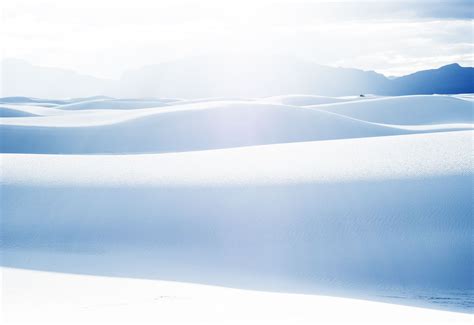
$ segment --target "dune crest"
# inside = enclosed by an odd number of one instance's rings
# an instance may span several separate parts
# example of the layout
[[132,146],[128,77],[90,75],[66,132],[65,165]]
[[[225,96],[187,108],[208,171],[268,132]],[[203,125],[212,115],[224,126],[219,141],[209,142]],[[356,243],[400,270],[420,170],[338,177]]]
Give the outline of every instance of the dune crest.
[[[300,107],[271,102],[290,102],[302,104],[313,102],[320,97],[294,95],[268,99],[229,100],[215,99],[171,101],[113,100],[85,101],[53,108],[37,108],[33,106],[18,106],[18,115],[29,113],[43,116],[4,118],[0,120],[1,125],[0,134],[3,140],[1,147],[2,152],[21,153],[86,154],[115,153],[151,153],[214,149],[306,141],[343,139],[472,129],[472,106],[470,102],[456,98],[431,96],[414,96],[395,98],[369,99],[344,99],[342,103],[313,105]],[[162,102],[164,106],[140,108]],[[16,105],[9,105],[9,109],[14,109]]]

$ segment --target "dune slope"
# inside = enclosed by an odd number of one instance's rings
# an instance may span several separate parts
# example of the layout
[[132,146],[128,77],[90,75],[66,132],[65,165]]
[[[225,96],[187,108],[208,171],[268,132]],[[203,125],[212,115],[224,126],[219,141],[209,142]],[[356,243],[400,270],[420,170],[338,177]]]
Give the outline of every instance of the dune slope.
[[[59,273],[39,272],[3,268],[2,272],[4,281],[3,296],[4,300],[3,313],[0,318],[5,324],[88,324],[226,324],[341,324],[444,324],[448,325],[473,323],[471,315],[423,309],[350,299],[319,296],[249,291],[185,283],[63,274]],[[61,308],[52,310],[52,306],[57,306],[60,301]],[[20,294],[28,291],[27,295]]]
[[269,102],[284,104],[284,105],[305,106],[325,104],[346,102],[356,99],[354,98],[350,99],[337,97],[319,96],[313,95],[287,95],[283,96],[275,96],[262,99]]
[[281,105],[243,102],[207,102],[198,104],[175,106],[167,109],[157,108],[119,112],[115,111],[107,113],[100,110],[90,113],[84,110],[82,116],[73,114],[36,118],[3,119],[0,134],[2,140],[1,151],[15,153],[53,153],[60,154],[168,152],[211,149],[255,145],[304,141],[378,136],[414,133],[414,131],[374,124],[327,112]]
[[170,102],[174,102],[175,101],[170,99],[166,100],[156,100],[124,99],[98,99],[100,100],[95,100],[74,102],[69,104],[62,105],[57,107],[66,110],[72,110],[95,109],[136,109],[143,108],[156,107],[163,106]]
[[391,97],[352,102],[332,105],[321,105],[315,106],[315,108],[332,112],[362,120],[379,123],[401,125],[430,124],[465,123],[474,123],[474,106],[471,101],[449,96],[438,96],[421,95],[415,96]]
[[364,293],[381,290],[384,294],[406,292],[435,292],[443,298],[459,292],[448,304],[437,308],[463,309],[473,307],[463,298],[472,288],[472,187],[473,167],[470,155],[473,133],[466,131],[273,145],[267,146],[172,154],[115,156],[83,156],[2,154],[3,265],[7,266],[68,272],[177,280],[259,289],[313,293],[340,288]]
[[[277,143],[367,137],[458,130],[468,130],[473,128],[473,106],[471,101],[447,96],[416,96],[362,99],[337,99],[345,102],[332,104],[304,105],[327,97],[295,95],[249,100],[211,98],[189,101],[170,99],[161,99],[152,101],[103,99],[90,101],[78,99],[78,102],[53,108],[28,105],[4,105],[6,117],[0,118],[1,151],[13,153],[96,154],[105,153],[151,153],[214,149]],[[281,102],[289,102],[297,106],[286,105]],[[139,108],[158,104],[162,106]]]

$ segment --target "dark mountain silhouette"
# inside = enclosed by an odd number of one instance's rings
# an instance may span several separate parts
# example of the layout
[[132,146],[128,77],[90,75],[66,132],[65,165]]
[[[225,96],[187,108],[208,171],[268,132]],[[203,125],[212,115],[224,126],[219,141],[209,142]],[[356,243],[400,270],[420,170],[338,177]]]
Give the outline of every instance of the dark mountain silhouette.
[[474,92],[474,68],[470,67],[461,67],[459,64],[455,63],[436,69],[421,71],[405,76],[397,78],[391,81],[390,89],[384,94],[391,95],[427,94],[437,93],[442,94],[470,93]]
[[323,66],[312,62],[283,56],[244,56],[204,56],[188,58],[147,66],[124,73],[119,81],[107,80],[78,74],[73,71],[53,68],[36,67],[20,60],[3,60],[2,91],[4,96],[30,96],[46,98],[84,97],[98,95],[106,95],[116,97],[164,97],[191,98],[214,97],[261,97],[285,94],[308,94],[334,96],[369,94],[390,95],[474,93],[474,68],[452,64],[436,69],[423,71],[397,78],[388,78],[376,72],[356,69]]

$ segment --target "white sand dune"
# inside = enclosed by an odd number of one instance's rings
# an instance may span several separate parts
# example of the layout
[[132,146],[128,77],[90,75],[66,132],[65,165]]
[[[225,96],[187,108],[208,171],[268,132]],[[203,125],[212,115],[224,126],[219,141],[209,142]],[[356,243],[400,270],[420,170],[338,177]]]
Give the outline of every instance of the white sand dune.
[[68,113],[53,107],[48,107],[36,105],[30,105],[32,104],[27,105],[11,104],[0,104],[0,110],[1,114],[0,117],[18,117],[41,116],[54,116],[59,115],[66,114]]
[[178,280],[270,290],[317,293],[330,287],[395,292],[399,290],[446,292],[471,289],[472,262],[471,247],[472,214],[471,207],[471,183],[473,171],[470,153],[473,131],[466,131],[287,144],[187,153],[115,156],[83,156],[4,154],[2,158],[2,199],[4,248],[3,265],[56,271]]
[[173,102],[169,102],[168,104],[169,106],[176,105],[185,105],[202,103],[221,102],[230,102],[228,101],[237,102],[249,102],[258,101],[258,99],[251,98],[233,97],[209,97],[209,98],[187,99],[176,100]]
[[[355,100],[339,103],[301,106],[305,99],[295,95],[280,98],[304,100],[287,105],[262,99],[177,101],[160,107],[135,108],[122,101],[123,107],[83,106],[79,109],[17,104],[1,104],[13,113],[36,115],[0,118],[2,226],[0,245],[4,278],[4,317],[8,322],[65,323],[171,323],[175,322],[230,323],[299,323],[332,322],[457,323],[466,323],[474,306],[473,293],[472,216],[473,142],[472,101],[452,96],[414,96]],[[244,289],[286,292],[280,293],[248,291],[193,284],[188,282]],[[155,297],[178,297],[161,308]],[[450,310],[458,313],[418,309],[394,304]],[[367,301],[324,297],[323,294],[371,300]],[[71,274],[22,271],[18,268]]]
[[474,94],[457,94],[459,95],[454,95],[454,97],[459,98],[465,100],[474,101]]
[[69,100],[62,100],[44,99],[29,97],[15,96],[17,97],[4,97],[0,98],[0,103],[3,104],[29,105],[37,105],[41,106],[48,107],[59,105],[66,104],[70,102]]
[[158,108],[131,112],[107,114],[102,113],[77,115],[62,115],[45,117],[6,119],[2,120],[1,137],[5,140],[2,144],[2,152],[47,153],[117,153],[162,152],[199,150],[276,143],[331,139],[376,136],[412,133],[410,131],[377,125],[321,111],[296,108],[279,105],[239,102],[213,102],[201,104],[176,106],[167,110]]
[[52,153],[75,154],[98,153],[144,153],[201,150],[279,143],[408,134],[426,132],[472,129],[473,125],[468,123],[458,124],[421,126],[385,125],[359,120],[339,114],[333,113],[333,107],[327,111],[285,105],[251,101],[209,101],[142,109],[123,110],[117,109],[90,109],[73,112],[65,110],[47,108],[60,113],[43,117],[6,118],[0,119],[1,126],[0,135],[4,140],[0,147],[3,152],[22,153]]
[[98,99],[100,100],[81,101],[59,106],[57,107],[66,110],[73,110],[96,109],[136,109],[143,108],[158,107],[163,106],[176,101],[172,99],[147,100],[133,99]]
[[388,124],[404,125],[425,124],[469,123],[474,123],[474,106],[472,102],[451,96],[440,96],[419,95],[415,96],[390,97],[375,99],[367,101],[357,101],[346,103],[323,106],[322,104],[314,107],[318,109],[324,110],[367,121]]
[[19,110],[14,108],[10,108],[2,106],[0,106],[0,117],[21,117],[36,116],[36,115],[23,110]]
[[[426,134],[329,141],[321,141],[248,147],[231,149],[149,155],[37,155],[3,154],[2,168],[5,172],[2,178],[2,184],[6,185],[17,182],[44,185],[65,184],[69,186],[89,185],[94,186],[128,185],[132,186],[140,184],[148,186],[173,185],[233,184],[238,183],[260,185],[299,182],[308,183],[312,181],[323,182],[337,182],[385,179],[409,179],[419,177],[470,173],[471,169],[469,146],[472,140],[473,131],[458,131]],[[116,170],[124,170],[128,166],[138,169],[134,172],[116,175]],[[77,174],[71,171],[77,168]]]
[[302,106],[318,105],[323,104],[338,103],[350,101],[360,99],[359,97],[346,98],[336,97],[320,96],[312,95],[286,95],[284,96],[277,96],[269,97],[262,99],[262,100],[274,103],[277,103],[285,105]]
[[102,277],[40,272],[3,268],[3,312],[0,320],[4,324],[58,324],[62,325],[71,324],[236,324],[403,324],[472,324],[472,315],[453,313],[350,299],[319,296],[261,292],[174,282]]

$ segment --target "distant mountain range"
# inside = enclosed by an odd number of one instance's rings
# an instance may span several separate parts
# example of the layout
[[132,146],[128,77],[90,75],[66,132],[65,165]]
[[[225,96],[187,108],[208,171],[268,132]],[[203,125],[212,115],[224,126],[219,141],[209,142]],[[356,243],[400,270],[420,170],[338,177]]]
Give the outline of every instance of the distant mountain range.
[[375,72],[356,69],[329,67],[298,59],[286,57],[244,56],[200,56],[145,66],[136,70],[125,72],[119,80],[102,79],[77,73],[71,70],[34,66],[23,60],[7,59],[2,62],[2,75],[1,96],[24,96],[44,98],[64,98],[102,95],[118,97],[167,97],[190,98],[215,97],[261,97],[285,94],[310,94],[332,96],[367,94],[390,95],[474,93],[474,67],[462,67],[458,64],[450,64],[437,69],[421,71],[398,78],[390,78]]

